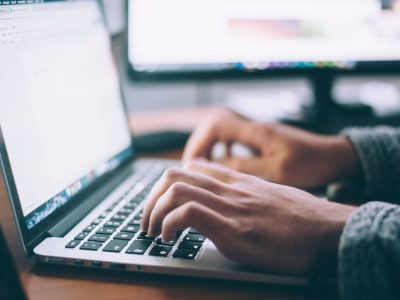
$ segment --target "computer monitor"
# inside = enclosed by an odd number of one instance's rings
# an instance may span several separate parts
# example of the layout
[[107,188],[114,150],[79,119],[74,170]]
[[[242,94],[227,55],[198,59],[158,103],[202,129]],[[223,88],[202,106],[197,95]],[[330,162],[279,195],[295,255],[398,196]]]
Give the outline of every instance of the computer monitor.
[[234,77],[306,75],[313,80],[316,96],[329,102],[331,86],[334,74],[370,72],[388,72],[400,70],[400,1],[362,0],[182,0],[129,0],[128,52],[131,73],[135,79],[208,78]]

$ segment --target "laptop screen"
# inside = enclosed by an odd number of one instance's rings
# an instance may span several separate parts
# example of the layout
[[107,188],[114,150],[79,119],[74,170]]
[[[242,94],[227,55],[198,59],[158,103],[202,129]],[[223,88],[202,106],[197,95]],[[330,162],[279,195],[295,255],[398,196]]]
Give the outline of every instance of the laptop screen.
[[[27,228],[31,229],[100,177],[114,169],[132,155],[131,138],[121,97],[116,67],[113,60],[109,38],[103,23],[101,13],[96,1],[46,2],[35,4],[27,4],[41,1],[0,1],[0,123],[5,146]],[[10,3],[26,3],[13,5]]]

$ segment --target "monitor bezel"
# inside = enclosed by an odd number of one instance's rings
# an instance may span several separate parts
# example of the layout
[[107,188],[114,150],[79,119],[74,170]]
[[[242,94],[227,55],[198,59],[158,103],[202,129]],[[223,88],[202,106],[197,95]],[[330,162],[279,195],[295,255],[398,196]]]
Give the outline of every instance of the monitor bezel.
[[[28,229],[18,193],[9,158],[2,130],[0,125],[0,162],[6,189],[9,200],[18,229],[20,235],[22,240],[25,252],[29,256],[33,256],[33,248],[40,243],[44,238],[48,237],[48,230],[54,226],[74,209],[79,204],[86,200],[96,189],[105,183],[128,164],[132,162],[135,157],[135,153],[133,145],[133,136],[131,135],[130,145],[117,154],[114,158],[122,153],[126,154],[118,166],[110,171],[103,174],[95,180],[79,193],[72,197],[68,202],[30,229]],[[120,98],[124,109],[124,116],[129,130],[128,111],[122,88],[122,83],[119,72],[115,75],[118,77]],[[107,32],[104,16],[104,12],[98,0],[90,0],[95,3],[102,15],[102,24]],[[111,38],[110,36],[110,50],[114,61],[116,64],[115,54],[113,50]],[[47,3],[42,1],[41,3],[25,4],[26,5],[42,5]],[[75,2],[66,0],[61,2],[70,2],[73,4]]]

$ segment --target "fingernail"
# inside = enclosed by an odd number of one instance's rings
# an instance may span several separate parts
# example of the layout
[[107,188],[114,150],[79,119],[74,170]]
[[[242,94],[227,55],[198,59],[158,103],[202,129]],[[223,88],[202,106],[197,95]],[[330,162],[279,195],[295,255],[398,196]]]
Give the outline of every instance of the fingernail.
[[171,241],[173,239],[166,236],[161,236],[161,239],[163,243],[167,243]]

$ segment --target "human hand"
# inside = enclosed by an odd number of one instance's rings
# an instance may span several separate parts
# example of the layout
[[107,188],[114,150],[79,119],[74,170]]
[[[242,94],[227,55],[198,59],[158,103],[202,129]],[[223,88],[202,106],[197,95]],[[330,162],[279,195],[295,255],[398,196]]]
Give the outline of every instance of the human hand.
[[357,175],[361,172],[360,164],[352,145],[345,137],[335,136],[325,136],[314,134],[288,126],[280,124],[267,124],[249,121],[227,111],[220,111],[202,122],[196,129],[189,140],[184,152],[184,162],[199,157],[210,159],[213,146],[218,142],[223,142],[228,149],[232,143],[238,142],[251,148],[256,156],[245,159],[230,156],[228,150],[228,157],[217,161],[238,171],[257,176],[276,183],[302,188],[311,188],[318,187],[337,180],[344,180]]
[[177,168],[168,170],[154,187],[144,207],[142,230],[147,231],[150,236],[162,235],[163,240],[168,241],[174,238],[177,231],[189,227],[194,227],[212,240],[221,253],[233,260],[243,264],[258,267],[269,271],[290,274],[301,274],[311,272],[318,268],[320,259],[325,267],[331,261],[334,267],[340,235],[345,223],[354,208],[322,200],[298,189],[270,183],[256,177],[240,173],[217,164],[204,161],[194,161],[186,164],[183,170]]

